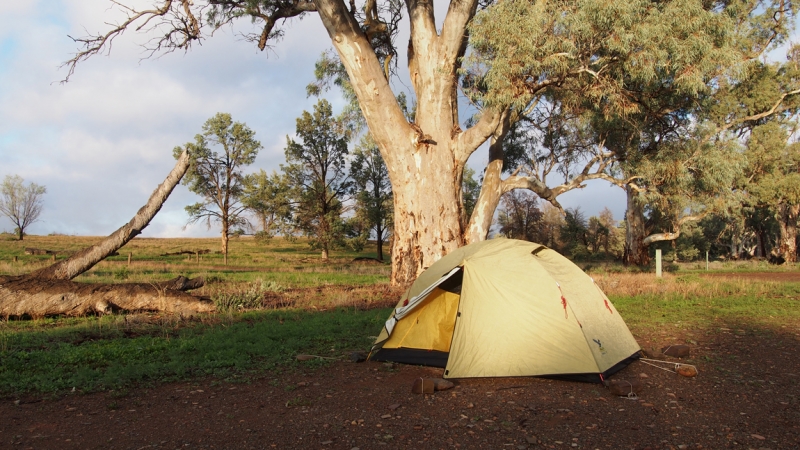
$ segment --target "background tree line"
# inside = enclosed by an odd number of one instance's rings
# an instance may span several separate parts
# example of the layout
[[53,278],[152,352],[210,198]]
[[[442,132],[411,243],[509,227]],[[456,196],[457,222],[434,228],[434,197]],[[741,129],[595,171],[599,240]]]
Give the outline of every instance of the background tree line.
[[311,246],[321,252],[322,259],[328,259],[331,250],[348,247],[356,251],[362,250],[370,238],[375,239],[377,259],[383,260],[383,245],[391,230],[391,190],[385,165],[374,143],[368,134],[361,135],[358,143],[351,151],[350,142],[356,134],[346,115],[335,116],[328,100],[320,99],[311,112],[306,111],[297,119],[295,140],[288,137],[284,152],[286,160],[279,171],[244,174],[242,169],[254,162],[261,145],[255,138],[255,133],[244,124],[233,121],[229,114],[220,113],[207,121],[193,143],[174,148],[176,159],[186,147],[192,156],[192,164],[183,182],[193,192],[203,197],[203,201],[186,207],[190,223],[205,221],[209,227],[214,223],[220,225],[222,240],[222,253],[227,255],[228,236],[253,231],[257,239],[269,239],[278,234],[289,239],[302,235],[307,237]]

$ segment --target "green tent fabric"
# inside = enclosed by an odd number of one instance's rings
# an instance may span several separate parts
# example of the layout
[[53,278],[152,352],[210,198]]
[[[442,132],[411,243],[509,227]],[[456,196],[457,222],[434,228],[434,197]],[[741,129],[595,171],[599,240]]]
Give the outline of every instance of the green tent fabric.
[[372,360],[412,363],[445,367],[445,378],[525,376],[547,376],[599,382],[639,356],[640,348],[615,308],[591,278],[573,263],[556,252],[539,244],[511,239],[493,239],[465,246],[445,256],[423,272],[403,296],[373,346],[370,356]]

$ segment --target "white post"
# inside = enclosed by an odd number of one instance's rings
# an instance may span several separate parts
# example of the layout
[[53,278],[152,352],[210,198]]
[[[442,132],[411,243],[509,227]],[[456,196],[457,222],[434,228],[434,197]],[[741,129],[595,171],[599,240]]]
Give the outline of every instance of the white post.
[[706,269],[708,272],[709,268],[709,253],[707,250],[706,255]]
[[656,249],[656,276],[659,278],[663,277],[662,276],[662,254],[661,249]]

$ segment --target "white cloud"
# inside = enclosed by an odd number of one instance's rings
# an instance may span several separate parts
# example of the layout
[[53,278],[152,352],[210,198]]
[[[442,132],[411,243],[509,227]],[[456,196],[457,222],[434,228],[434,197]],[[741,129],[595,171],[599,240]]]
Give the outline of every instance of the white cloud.
[[[237,33],[250,28],[250,23],[223,29],[187,53],[179,52],[141,61],[141,46],[149,37],[129,32],[116,39],[110,56],[98,55],[79,65],[69,84],[58,83],[67,73],[58,67],[78,48],[66,35],[77,37],[106,29],[105,23],[123,19],[120,11],[96,0],[43,0],[21,2],[4,2],[0,8],[0,161],[0,177],[13,173],[48,187],[42,219],[30,229],[32,233],[107,234],[128,221],[175,164],[171,149],[193,139],[206,119],[218,112],[230,112],[235,120],[249,124],[265,147],[253,168],[274,169],[282,161],[286,135],[294,132],[294,119],[315,100],[305,98],[305,84],[312,80],[314,59],[329,45],[327,34],[315,16],[293,21],[283,42],[270,53],[258,51],[252,43],[243,42]],[[182,207],[198,199],[180,185],[145,233],[149,236],[215,235],[218,231],[201,226],[183,227],[187,217]],[[0,220],[0,230],[11,225]],[[147,0],[135,3],[151,7]]]

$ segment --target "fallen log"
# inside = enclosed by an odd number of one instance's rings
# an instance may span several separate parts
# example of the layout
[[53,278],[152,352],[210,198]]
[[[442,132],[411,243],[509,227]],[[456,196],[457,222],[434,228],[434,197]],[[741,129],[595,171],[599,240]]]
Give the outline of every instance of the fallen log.
[[198,277],[191,279],[183,276],[179,276],[174,279],[156,284],[160,289],[174,290],[181,291],[186,291],[199,288],[205,285],[204,277]]
[[184,314],[211,312],[216,309],[210,300],[191,295],[184,291],[204,286],[203,278],[189,279],[182,277],[160,283],[110,284],[84,284],[70,281],[110,255],[117,254],[118,250],[137,235],[149,224],[188,169],[190,164],[190,154],[185,150],[163,183],[158,186],[146,203],[127,224],[96,244],[50,266],[23,276],[13,277],[0,277],[0,317],[40,317],[57,315],[78,316],[93,313],[105,313],[123,310],[130,311],[159,311]]
[[196,251],[188,250],[183,250],[176,252],[170,252],[164,253],[159,256],[163,257],[183,255],[192,255],[199,254],[201,255],[210,253],[210,250],[206,249],[202,250],[198,250]]
[[58,253],[56,252],[51,250],[26,247],[23,252],[27,255],[52,255]]
[[78,283],[67,280],[41,280],[24,276],[0,279],[0,317],[6,318],[13,317],[17,318],[28,317],[35,318],[60,315],[69,316],[79,316],[96,313],[101,314],[122,311],[157,311],[189,315],[206,312],[213,312],[216,306],[210,301],[187,293],[181,290],[163,288],[157,284],[138,283],[122,284],[96,284]]

